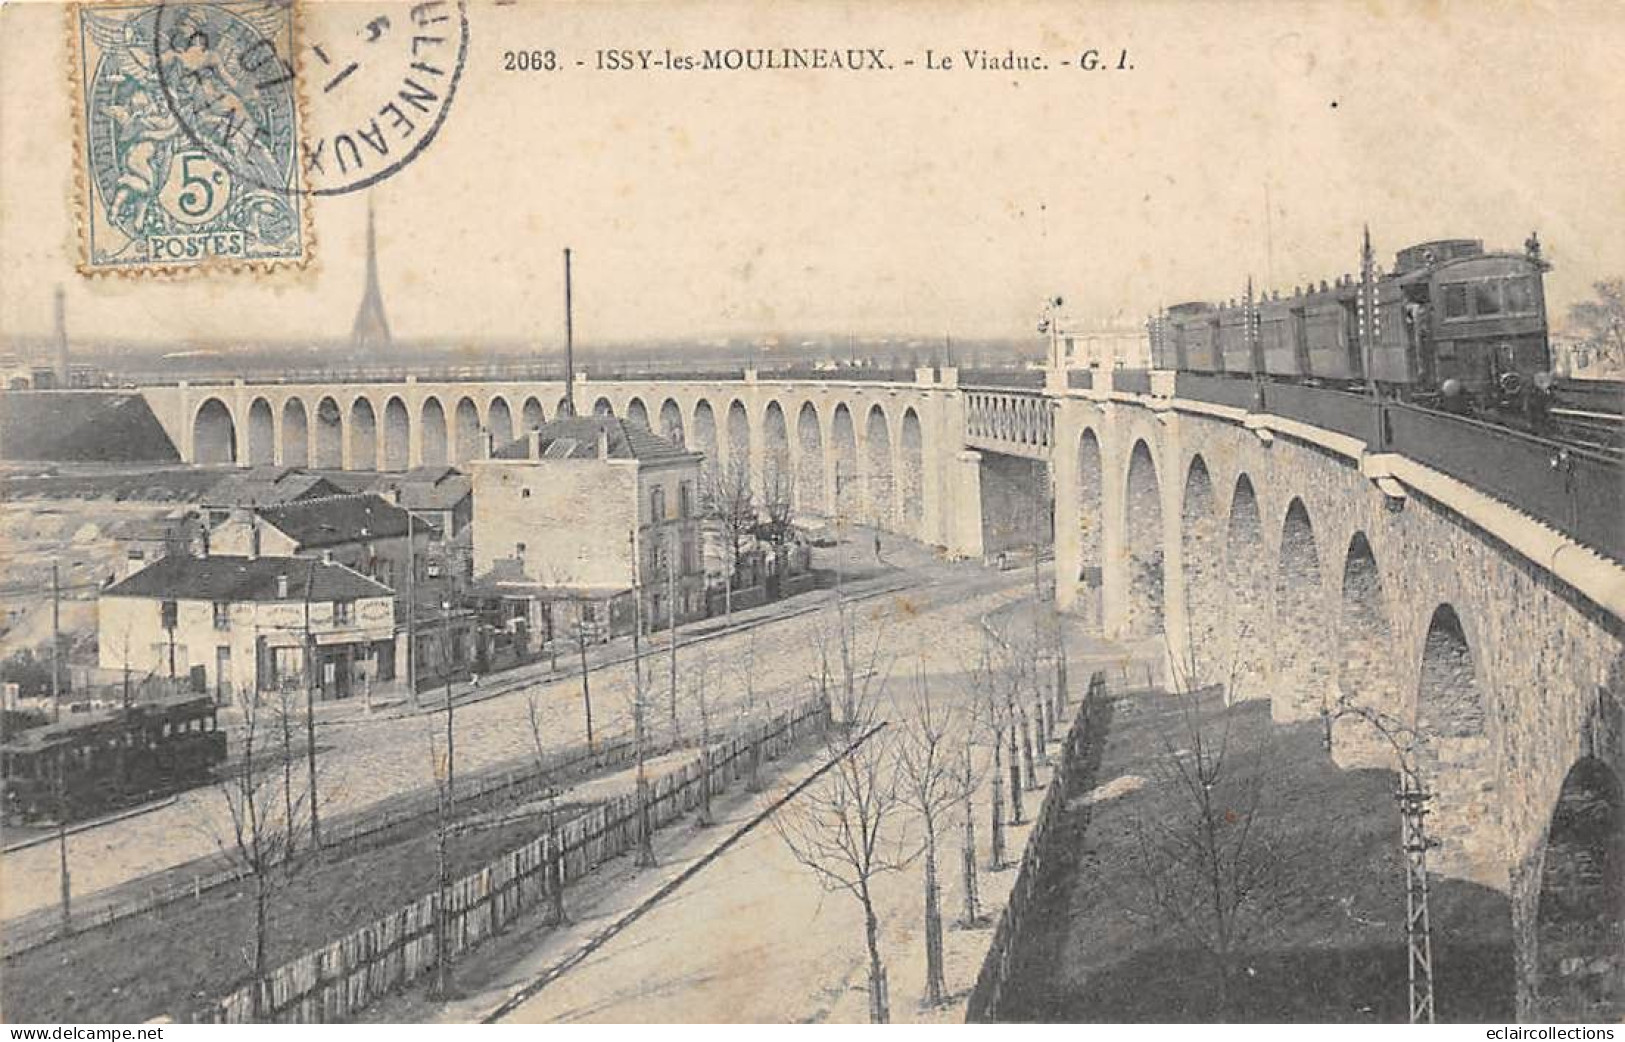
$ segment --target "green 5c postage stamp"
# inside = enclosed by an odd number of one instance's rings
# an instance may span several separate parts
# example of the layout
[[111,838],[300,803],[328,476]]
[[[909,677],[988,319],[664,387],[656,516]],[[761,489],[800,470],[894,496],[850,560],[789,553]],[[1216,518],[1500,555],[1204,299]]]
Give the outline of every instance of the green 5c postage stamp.
[[301,182],[299,98],[294,70],[296,15],[292,0],[222,0],[210,3],[93,3],[70,7],[69,26],[75,57],[80,268],[85,274],[303,265],[311,249],[307,194]]

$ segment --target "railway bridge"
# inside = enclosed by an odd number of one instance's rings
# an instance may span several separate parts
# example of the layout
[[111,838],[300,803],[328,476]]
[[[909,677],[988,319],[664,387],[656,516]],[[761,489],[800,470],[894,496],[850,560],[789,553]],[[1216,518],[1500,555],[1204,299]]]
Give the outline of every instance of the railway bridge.
[[[951,369],[924,369],[889,380],[738,378],[586,380],[576,384],[577,406],[646,423],[706,453],[710,467],[745,467],[761,483],[787,477],[801,511],[855,517],[966,556],[1054,538],[1057,602],[1090,629],[1155,649],[1168,670],[1200,683],[1227,682],[1239,697],[1266,699],[1279,721],[1328,721],[1334,758],[1347,767],[1395,767],[1396,748],[1362,717],[1338,712],[1352,705],[1416,731],[1415,763],[1432,791],[1433,871],[1505,893],[1522,1018],[1616,1020],[1625,1015],[1625,570],[1625,490],[1618,463],[1453,416],[1311,388],[1164,372],[1054,372],[1024,386],[980,384]],[[148,388],[145,395],[187,461],[393,468],[465,460],[561,409],[562,384],[518,381],[436,382],[408,378],[392,382],[235,383]]]

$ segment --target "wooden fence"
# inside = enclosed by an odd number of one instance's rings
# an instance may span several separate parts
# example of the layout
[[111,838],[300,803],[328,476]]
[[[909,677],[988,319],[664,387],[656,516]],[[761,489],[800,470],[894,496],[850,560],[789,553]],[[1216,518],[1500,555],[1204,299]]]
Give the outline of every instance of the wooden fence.
[[[395,912],[274,970],[260,983],[260,1020],[287,1023],[325,1023],[345,1020],[381,996],[433,970],[438,956],[437,929],[439,894],[437,889]],[[547,833],[450,885],[447,902],[447,943],[453,959],[550,898],[548,862],[562,859],[564,883],[581,878],[603,862],[633,848],[638,840],[638,794],[629,793],[603,803],[558,829],[563,858],[555,857]],[[703,784],[717,795],[746,774],[753,757],[774,759],[811,733],[821,732],[827,721],[827,707],[821,699],[812,699],[711,746],[709,758],[700,757],[650,782],[649,817],[656,830],[701,805]],[[255,1021],[253,982],[198,1014],[196,1021],[237,1024]]]
[[990,946],[967,1004],[966,1022],[987,1022],[996,1019],[1001,994],[1009,977],[1015,945],[1029,915],[1051,829],[1063,814],[1074,773],[1081,767],[1085,749],[1090,739],[1088,721],[1092,707],[1107,694],[1104,671],[1096,671],[1091,676],[1086,694],[1065,736],[1062,750],[1041,807],[1027,838],[1017,877],[996,927]]

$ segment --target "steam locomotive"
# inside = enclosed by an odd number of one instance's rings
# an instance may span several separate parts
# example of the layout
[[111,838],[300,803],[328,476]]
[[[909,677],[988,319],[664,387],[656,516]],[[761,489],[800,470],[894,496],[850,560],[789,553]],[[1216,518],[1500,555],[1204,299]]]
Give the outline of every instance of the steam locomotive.
[[1521,425],[1544,430],[1554,385],[1542,279],[1548,269],[1537,235],[1530,235],[1522,252],[1486,252],[1481,240],[1453,239],[1425,242],[1399,251],[1391,271],[1378,270],[1366,233],[1360,274],[1295,289],[1290,295],[1271,293],[1225,303],[1189,302],[1170,307],[1148,322],[1153,363],[1158,368],[1304,382],[1363,390],[1377,388],[1385,395],[1453,412],[1522,420]]

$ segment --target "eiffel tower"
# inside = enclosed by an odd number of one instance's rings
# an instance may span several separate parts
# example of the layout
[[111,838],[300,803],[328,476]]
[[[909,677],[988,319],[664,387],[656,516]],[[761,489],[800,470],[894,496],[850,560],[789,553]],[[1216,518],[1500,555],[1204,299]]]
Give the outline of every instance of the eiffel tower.
[[352,347],[360,353],[390,348],[391,344],[390,330],[384,309],[378,278],[374,215],[371,201],[369,197],[366,256],[366,282],[364,292],[354,323],[352,333]]

